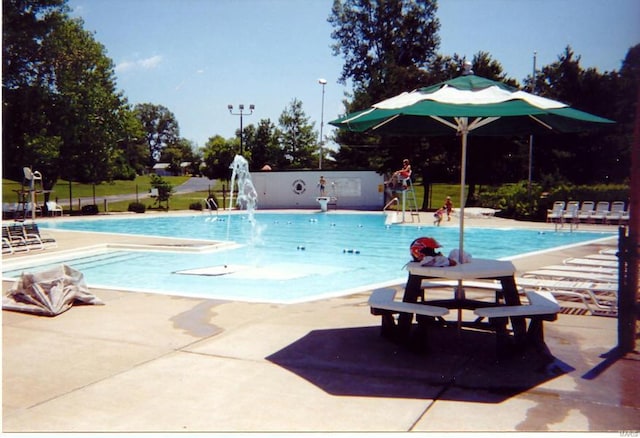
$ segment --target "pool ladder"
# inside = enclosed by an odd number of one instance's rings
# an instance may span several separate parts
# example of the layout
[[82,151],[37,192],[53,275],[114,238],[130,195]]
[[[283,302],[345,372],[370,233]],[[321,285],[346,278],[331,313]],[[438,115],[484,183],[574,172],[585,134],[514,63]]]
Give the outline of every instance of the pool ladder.
[[412,223],[414,217],[417,217],[417,222],[420,222],[420,217],[418,209],[416,197],[414,187],[411,179],[410,178],[406,180],[407,189],[403,190],[402,193],[403,201],[402,199],[403,213],[403,222],[404,220],[404,214],[406,209],[408,208],[410,216]]
[[406,189],[400,190],[401,196],[401,202],[396,196],[384,206],[383,211],[386,211],[388,207],[395,203],[396,205],[400,204],[402,209],[401,212],[402,213],[401,220],[402,223],[406,222],[405,217],[406,217],[407,209],[412,223],[414,217],[417,217],[417,222],[420,222],[420,217],[414,187],[410,178],[405,180],[406,184]]

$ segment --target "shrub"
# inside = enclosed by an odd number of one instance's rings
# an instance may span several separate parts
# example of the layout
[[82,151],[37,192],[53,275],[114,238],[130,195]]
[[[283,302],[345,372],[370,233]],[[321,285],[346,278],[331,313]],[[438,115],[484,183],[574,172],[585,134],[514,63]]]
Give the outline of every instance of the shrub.
[[485,189],[478,197],[479,204],[484,207],[493,208],[499,210],[499,216],[519,219],[534,220],[539,214],[539,207],[538,202],[541,192],[541,187],[536,184],[532,184],[531,189],[531,196],[529,196],[528,181],[520,181],[522,182],[511,184],[506,184],[489,190]]
[[90,204],[92,205],[86,205],[81,208],[82,215],[97,215],[98,213],[98,206],[94,204]]
[[192,210],[202,211],[203,207],[201,203],[199,202],[194,202],[189,205],[189,209]]
[[143,203],[137,202],[131,202],[128,207],[128,211],[129,211],[137,213],[145,213],[146,209],[146,207]]

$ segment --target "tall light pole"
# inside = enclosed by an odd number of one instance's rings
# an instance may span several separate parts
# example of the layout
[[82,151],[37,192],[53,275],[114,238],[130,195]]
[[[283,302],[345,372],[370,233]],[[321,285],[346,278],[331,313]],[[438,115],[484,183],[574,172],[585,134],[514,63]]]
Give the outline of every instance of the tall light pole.
[[240,155],[244,154],[243,153],[243,116],[252,114],[256,106],[252,104],[249,105],[249,112],[244,112],[245,107],[244,104],[238,104],[239,112],[233,113],[233,105],[229,104],[228,107],[229,112],[233,115],[240,115]]
[[[529,199],[531,196],[532,174],[533,143],[533,134],[530,134],[529,143],[529,158],[528,181],[528,193]],[[533,78],[531,89],[531,93],[534,94],[536,86],[536,58],[538,52],[534,51],[533,56]]]
[[323,125],[324,123],[323,121],[324,105],[325,87],[327,80],[322,78],[317,81],[322,87],[322,95],[321,118],[320,130],[319,149],[319,169],[322,169],[323,145]]

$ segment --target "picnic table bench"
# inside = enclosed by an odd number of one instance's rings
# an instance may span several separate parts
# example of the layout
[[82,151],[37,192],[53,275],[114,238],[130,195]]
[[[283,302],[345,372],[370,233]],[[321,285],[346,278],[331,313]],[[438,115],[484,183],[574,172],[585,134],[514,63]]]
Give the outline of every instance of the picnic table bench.
[[[505,325],[510,321],[515,345],[522,346],[532,342],[539,350],[544,344],[542,322],[546,320],[553,320],[560,309],[553,297],[549,298],[547,293],[528,291],[529,305],[523,305],[520,300],[519,293],[515,280],[515,268],[511,262],[486,259],[474,259],[470,262],[447,267],[437,267],[421,266],[419,262],[411,262],[406,265],[409,275],[401,302],[394,301],[395,291],[386,289],[374,291],[370,298],[371,314],[382,316],[382,334],[401,343],[409,343],[414,314],[418,323],[419,336],[426,338],[429,323],[444,319],[451,309],[458,309],[458,330],[462,325],[462,309],[472,310],[479,319],[488,318],[490,327],[496,332],[498,349],[504,348],[508,332]],[[489,288],[496,289],[496,302],[492,302],[468,299],[465,295],[464,284],[475,286],[474,280],[495,280],[486,284]],[[425,300],[425,290],[429,289],[430,283],[453,286],[454,299]],[[527,330],[526,319],[532,320]],[[397,314],[397,323],[393,317]]]

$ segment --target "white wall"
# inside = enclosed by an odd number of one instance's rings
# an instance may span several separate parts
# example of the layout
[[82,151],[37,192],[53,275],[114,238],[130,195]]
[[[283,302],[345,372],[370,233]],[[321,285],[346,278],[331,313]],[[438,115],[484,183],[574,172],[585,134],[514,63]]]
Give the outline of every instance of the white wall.
[[[300,208],[311,209],[320,208],[316,198],[320,196],[318,183],[321,175],[327,181],[325,195],[336,199],[337,209],[381,210],[384,206],[384,177],[373,171],[318,171],[293,171],[279,172],[275,171],[255,172],[251,173],[251,178],[258,195],[257,205],[259,209],[288,208]],[[335,208],[331,204],[330,209]]]

